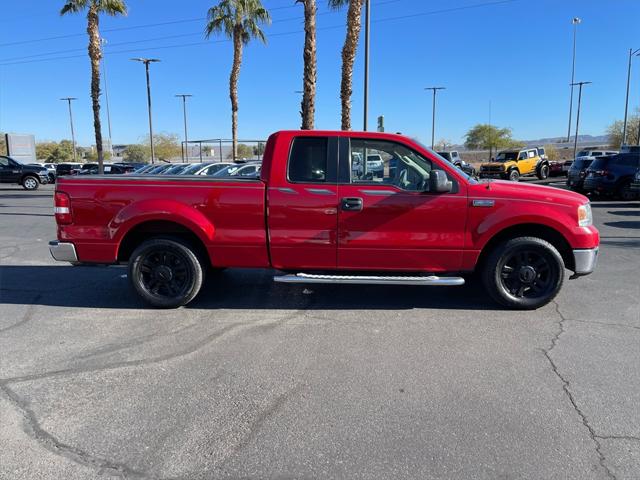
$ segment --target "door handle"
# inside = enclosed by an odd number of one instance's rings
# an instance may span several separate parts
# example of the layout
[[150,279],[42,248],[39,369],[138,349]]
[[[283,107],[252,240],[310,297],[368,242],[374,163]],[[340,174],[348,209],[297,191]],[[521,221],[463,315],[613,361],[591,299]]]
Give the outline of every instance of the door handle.
[[363,199],[355,197],[346,197],[341,199],[341,209],[344,211],[361,211],[363,208]]

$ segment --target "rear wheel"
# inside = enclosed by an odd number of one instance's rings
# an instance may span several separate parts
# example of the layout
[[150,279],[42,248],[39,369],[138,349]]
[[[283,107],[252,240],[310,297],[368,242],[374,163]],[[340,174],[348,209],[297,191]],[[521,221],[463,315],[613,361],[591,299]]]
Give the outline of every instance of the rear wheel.
[[558,293],[564,281],[564,263],[562,257],[555,247],[545,240],[533,237],[519,237],[507,241],[497,246],[490,254],[485,264],[483,272],[483,282],[487,291],[494,300],[509,308],[526,310],[538,308],[552,301]]
[[520,175],[519,171],[515,168],[511,170],[508,175],[508,179],[511,181],[518,182],[520,177]]
[[543,180],[548,178],[549,177],[549,173],[550,169],[548,164],[544,164],[539,167],[537,174],[538,179]]
[[39,186],[39,182],[37,178],[31,175],[28,175],[24,177],[22,181],[22,185],[25,190],[37,190]]
[[133,252],[129,261],[129,277],[135,291],[150,305],[160,308],[174,308],[185,305],[195,298],[203,284],[204,272],[201,263],[192,247],[181,241],[168,238],[154,238],[143,243]]

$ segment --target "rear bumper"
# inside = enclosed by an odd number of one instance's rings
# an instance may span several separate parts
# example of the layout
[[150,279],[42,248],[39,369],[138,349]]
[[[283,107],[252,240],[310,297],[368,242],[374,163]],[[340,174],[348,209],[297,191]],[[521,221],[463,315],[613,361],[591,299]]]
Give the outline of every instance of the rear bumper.
[[50,241],[49,244],[49,249],[52,256],[56,261],[71,262],[78,262],[78,259],[75,247],[72,243],[61,242],[55,241]]
[[576,276],[583,276],[591,273],[596,269],[599,250],[598,247],[591,249],[577,249],[573,250],[575,268],[574,272]]

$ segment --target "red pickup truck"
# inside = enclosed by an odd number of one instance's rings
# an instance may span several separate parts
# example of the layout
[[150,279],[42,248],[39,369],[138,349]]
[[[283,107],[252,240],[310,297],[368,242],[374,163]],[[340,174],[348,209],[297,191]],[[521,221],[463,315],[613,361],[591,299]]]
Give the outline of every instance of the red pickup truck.
[[[498,181],[478,182],[421,144],[400,135],[367,132],[283,131],[271,135],[267,143],[260,178],[213,178],[205,176],[93,176],[59,179],[54,197],[58,240],[49,244],[54,259],[75,263],[108,264],[128,263],[128,276],[136,292],[152,306],[169,308],[188,304],[199,292],[207,269],[233,267],[276,268],[275,282],[461,286],[474,271],[479,273],[490,296],[506,307],[534,310],[555,298],[565,278],[565,268],[574,272],[573,278],[591,273],[595,269],[600,236],[592,221],[590,205],[584,196],[555,188]],[[368,168],[368,163],[355,160],[373,156],[382,158],[382,167]]]

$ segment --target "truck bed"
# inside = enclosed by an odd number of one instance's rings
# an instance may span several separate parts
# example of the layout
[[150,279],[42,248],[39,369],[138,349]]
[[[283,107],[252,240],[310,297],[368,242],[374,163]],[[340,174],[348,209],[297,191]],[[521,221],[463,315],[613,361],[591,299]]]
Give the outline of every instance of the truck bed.
[[212,263],[220,267],[269,266],[265,218],[265,186],[262,181],[249,179],[213,179],[209,177],[111,175],[84,177],[60,177],[56,190],[70,196],[74,224],[58,226],[58,239],[75,243],[79,258],[85,262],[116,263],[126,247],[126,235],[142,235],[156,231],[181,233],[187,229],[196,234],[205,246]]

